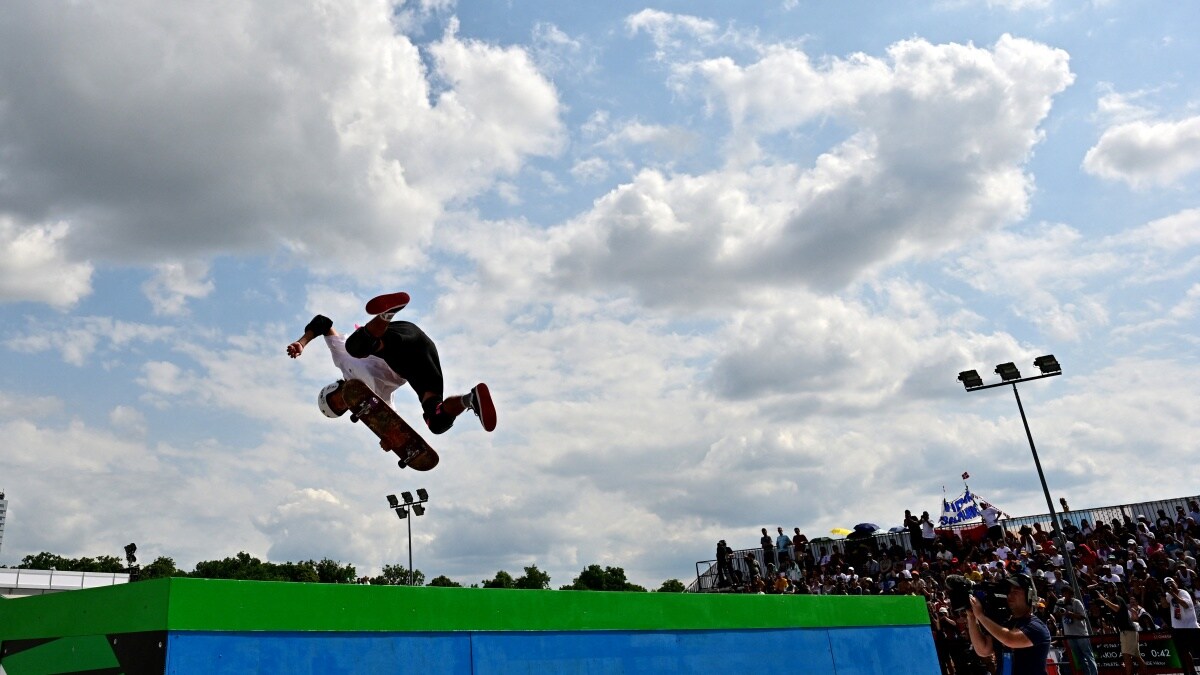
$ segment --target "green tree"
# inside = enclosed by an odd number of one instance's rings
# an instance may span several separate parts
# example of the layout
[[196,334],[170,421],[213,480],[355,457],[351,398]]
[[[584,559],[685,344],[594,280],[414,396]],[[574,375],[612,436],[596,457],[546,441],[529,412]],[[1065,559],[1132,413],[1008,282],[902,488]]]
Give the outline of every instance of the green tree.
[[630,583],[627,579],[623,568],[617,567],[608,567],[602,568],[598,565],[593,564],[585,568],[578,577],[574,579],[572,584],[561,587],[561,590],[627,591],[636,591],[645,592],[646,588]]
[[444,575],[439,575],[431,580],[428,584],[428,586],[435,587],[456,587],[461,588],[462,584],[454,581]]
[[138,577],[139,581],[158,578],[187,576],[186,572],[177,568],[173,558],[165,556],[160,556],[150,563],[142,567]]
[[514,587],[520,589],[550,589],[550,575],[538,569],[537,565],[531,565],[524,568],[525,574],[515,580]]
[[516,588],[515,581],[508,572],[502,570],[497,572],[494,579],[481,581],[483,588],[502,588],[509,589]]
[[344,568],[339,562],[330,560],[324,557],[321,561],[314,563],[308,560],[309,564],[314,565],[318,578],[321,583],[354,583],[357,578],[355,566],[347,564]]
[[[402,565],[397,564],[395,565],[385,565],[382,569],[382,573],[379,575],[370,579],[369,583],[373,585],[409,585],[409,570]],[[425,574],[419,570],[414,570],[413,574],[414,580],[414,585],[424,585],[425,581]]]
[[25,556],[16,568],[23,569],[34,569],[83,572],[102,572],[107,573],[122,572],[127,569],[124,561],[113,556],[106,556],[74,558],[68,558],[48,552],[42,552],[37,554]]
[[303,583],[320,583],[320,579],[314,562],[310,560],[298,563],[286,562],[281,564],[265,563],[268,568],[274,571],[276,578],[285,581]]
[[672,593],[682,593],[686,592],[686,588],[684,584],[677,579],[672,578],[664,581],[657,592]]
[[60,556],[47,552],[41,552],[35,555],[26,555],[17,566],[18,569],[23,569],[60,570],[69,571],[74,562]]
[[202,561],[197,564],[194,570],[189,576],[199,578],[245,580],[274,581],[284,581],[289,580],[276,565],[265,563],[243,551],[238,553],[236,557],[228,557],[222,560]]

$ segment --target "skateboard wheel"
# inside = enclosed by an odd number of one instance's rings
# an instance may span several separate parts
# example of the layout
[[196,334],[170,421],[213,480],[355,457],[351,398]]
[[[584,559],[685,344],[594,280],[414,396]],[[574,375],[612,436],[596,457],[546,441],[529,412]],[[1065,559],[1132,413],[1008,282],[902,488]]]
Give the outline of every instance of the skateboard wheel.
[[407,466],[406,462],[402,460],[398,460],[397,464],[398,464],[399,468],[403,469],[407,468]]
[[349,418],[352,423],[356,423],[360,420],[357,414],[351,414],[350,418]]

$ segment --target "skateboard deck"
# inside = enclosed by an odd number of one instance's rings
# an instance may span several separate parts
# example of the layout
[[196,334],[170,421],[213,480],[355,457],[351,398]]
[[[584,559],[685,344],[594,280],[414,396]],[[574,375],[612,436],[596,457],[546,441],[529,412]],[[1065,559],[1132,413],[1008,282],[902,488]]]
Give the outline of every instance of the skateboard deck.
[[351,422],[361,421],[380,438],[383,450],[394,452],[399,459],[400,468],[410,467],[419,471],[427,471],[435,467],[440,459],[437,452],[402,418],[383,400],[379,397],[362,381],[350,379],[343,386],[341,392],[351,414]]

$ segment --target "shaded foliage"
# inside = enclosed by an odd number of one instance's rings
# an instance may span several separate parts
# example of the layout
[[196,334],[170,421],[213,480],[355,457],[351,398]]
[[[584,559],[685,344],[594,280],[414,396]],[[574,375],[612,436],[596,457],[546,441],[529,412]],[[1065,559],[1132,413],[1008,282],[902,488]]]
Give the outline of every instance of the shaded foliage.
[[678,593],[682,593],[686,591],[686,587],[680,580],[672,578],[664,581],[657,592]]
[[[368,580],[371,585],[409,585],[409,570],[405,566],[398,564],[393,565],[385,565],[382,569],[381,574]],[[424,585],[425,581],[425,574],[419,570],[413,570],[413,585]]]
[[47,552],[42,552],[35,555],[26,555],[16,567],[20,569],[34,569],[63,571],[117,573],[126,571],[127,567],[123,560],[113,556],[106,556],[74,558],[67,558]]
[[626,577],[625,571],[620,567],[602,567],[594,564],[587,567],[574,579],[572,584],[563,586],[559,590],[625,591],[635,591],[646,592],[645,588],[629,582]]
[[435,587],[454,587],[461,588],[462,584],[452,580],[444,575],[440,575],[433,578],[428,584],[428,586]]

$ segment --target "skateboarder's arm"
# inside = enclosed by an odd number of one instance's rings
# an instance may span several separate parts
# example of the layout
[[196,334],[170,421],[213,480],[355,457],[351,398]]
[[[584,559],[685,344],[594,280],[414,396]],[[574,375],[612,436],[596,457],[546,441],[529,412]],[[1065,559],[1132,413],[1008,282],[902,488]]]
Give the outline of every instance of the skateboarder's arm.
[[337,335],[332,325],[332,321],[322,315],[316,315],[305,328],[303,335],[294,342],[288,345],[287,350],[287,354],[292,358],[297,358],[302,352],[305,346],[313,339],[319,335]]

